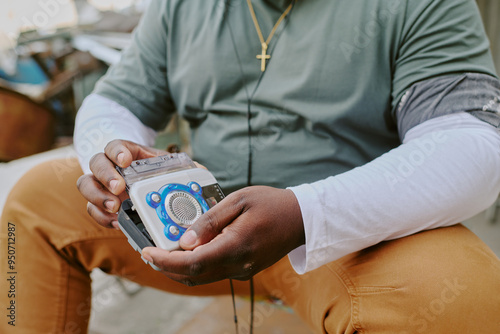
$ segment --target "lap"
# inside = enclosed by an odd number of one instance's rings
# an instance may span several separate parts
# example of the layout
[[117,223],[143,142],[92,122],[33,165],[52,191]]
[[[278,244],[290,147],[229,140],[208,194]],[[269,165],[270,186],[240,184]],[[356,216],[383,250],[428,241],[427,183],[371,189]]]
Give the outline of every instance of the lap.
[[[121,231],[102,227],[95,222],[86,212],[87,203],[76,187],[76,183],[82,172],[76,159],[49,161],[37,166],[24,175],[9,194],[2,217],[2,224],[13,221],[26,237],[24,240],[26,244],[19,247],[21,252],[31,250],[30,244],[46,243],[47,249],[56,249],[64,260],[88,272],[97,267],[107,273],[121,276],[141,284],[174,293],[193,295],[217,295],[230,293],[229,281],[225,281],[201,287],[188,287],[173,281],[143,262],[138,252],[134,251]],[[249,294],[248,282],[234,282],[236,291],[242,294]],[[257,291],[262,292],[260,285],[256,284]],[[30,270],[38,270],[30,265]]]
[[[326,330],[331,333],[365,332],[374,333],[438,333],[447,328],[446,332],[474,332],[474,326],[482,326],[482,332],[500,332],[500,326],[495,320],[500,310],[500,262],[487,246],[462,225],[422,232],[405,238],[386,242],[342,258],[304,275],[297,275],[286,258],[258,274],[255,279],[257,293],[281,298],[319,332]],[[195,295],[229,294],[228,281],[197,287],[187,287],[172,281],[143,263],[139,255],[129,245],[120,231],[106,229],[93,222],[86,212],[86,202],[76,189],[76,181],[82,172],[76,163],[65,160],[49,162],[39,166],[24,176],[9,197],[2,220],[19,222],[32,238],[36,235],[64,254],[66,260],[75,261],[87,271],[98,267],[109,273],[124,276],[141,284],[176,293]],[[236,282],[236,291],[241,294],[248,294],[248,282]]]
[[349,255],[302,276],[296,275],[289,265],[281,264],[279,269],[269,268],[268,279],[264,285],[271,292],[282,296],[318,332],[326,330],[330,333],[459,333],[500,332],[500,323],[497,319],[500,311],[500,261],[482,241],[462,225],[426,231],[404,238],[383,243]]

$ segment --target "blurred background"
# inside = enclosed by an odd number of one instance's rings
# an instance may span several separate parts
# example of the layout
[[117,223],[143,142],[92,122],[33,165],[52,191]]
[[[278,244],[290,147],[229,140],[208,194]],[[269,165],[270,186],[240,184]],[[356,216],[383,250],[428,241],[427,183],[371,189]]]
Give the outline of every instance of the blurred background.
[[[106,71],[109,66],[120,60],[120,51],[130,43],[132,32],[150,0],[1,0],[0,5],[0,213],[10,188],[27,170],[40,162],[58,158],[69,163],[75,155],[72,145],[72,138],[75,116],[85,97],[90,94],[96,82]],[[199,298],[175,296],[136,285],[126,280],[106,275],[98,270],[92,272],[94,297],[90,333],[191,333],[202,327],[204,333],[233,333],[231,301],[227,298]],[[262,301],[257,304],[261,320],[259,333],[309,333],[304,324],[285,307]],[[497,221],[500,209],[498,203],[466,224],[500,255],[500,225]],[[497,68],[500,72],[500,0],[477,0],[491,44]],[[156,146],[165,149],[169,143],[176,143],[185,149],[189,149],[188,130],[186,124],[175,117],[171,123],[159,137]],[[242,327],[247,323],[249,306],[246,300],[238,299],[237,306],[242,318]]]
[[[71,144],[75,115],[83,100],[92,90],[95,83],[106,71],[108,66],[120,60],[120,51],[130,43],[131,33],[150,0],[2,0],[0,4],[0,162],[10,161]],[[500,68],[500,0],[477,0],[483,16],[485,26],[489,36],[497,67]],[[168,142],[175,142],[184,146],[189,146],[184,125],[175,118],[170,127],[159,139],[158,146],[164,148]]]
[[[71,144],[75,115],[83,100],[92,90],[96,81],[105,73],[108,66],[120,60],[120,51],[130,43],[131,33],[150,0],[3,0],[0,4],[0,162],[10,161]],[[500,0],[477,0],[481,10],[494,54],[496,65],[500,70]],[[189,146],[185,126],[175,118],[170,127],[159,139],[158,146],[164,148],[168,142]]]

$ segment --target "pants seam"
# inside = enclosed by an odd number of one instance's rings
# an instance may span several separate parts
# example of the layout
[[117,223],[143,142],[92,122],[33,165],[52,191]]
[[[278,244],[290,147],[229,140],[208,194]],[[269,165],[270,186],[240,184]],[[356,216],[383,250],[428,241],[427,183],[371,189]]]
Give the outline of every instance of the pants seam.
[[327,265],[328,269],[334,273],[339,279],[345,287],[350,299],[351,309],[351,323],[354,329],[360,333],[361,333],[361,325],[359,319],[359,303],[357,295],[355,293],[356,288],[354,284],[345,271],[342,270],[339,265],[334,262]]
[[[68,305],[67,304],[67,293],[64,297],[64,291],[69,291],[69,267],[66,263],[62,263],[61,274],[59,278],[60,282],[59,286],[62,288],[58,292],[58,307],[54,334],[61,333],[65,333],[64,325],[66,324],[67,312]],[[61,324],[62,328],[58,328],[58,324]]]

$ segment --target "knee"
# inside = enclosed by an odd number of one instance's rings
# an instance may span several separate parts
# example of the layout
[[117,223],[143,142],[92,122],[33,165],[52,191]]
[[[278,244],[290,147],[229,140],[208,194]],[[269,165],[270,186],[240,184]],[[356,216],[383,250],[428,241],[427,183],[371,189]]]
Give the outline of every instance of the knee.
[[500,324],[498,320],[498,313],[500,309],[500,261],[487,246],[469,231],[459,225],[455,230],[455,240],[451,243],[443,242],[440,252],[432,254],[424,251],[421,260],[425,266],[414,266],[415,270],[406,282],[402,289],[399,314],[403,325],[397,333],[409,333],[474,332],[481,327],[485,329],[485,333],[500,333]]
[[408,333],[471,333],[482,327],[485,333],[500,333],[500,324],[497,319],[500,308],[500,261],[482,241],[461,225],[425,232],[402,239],[386,243],[372,249],[370,259],[374,259],[373,251],[377,253],[376,261],[372,261],[368,269],[362,271],[363,275],[354,276],[353,280],[355,287],[351,292],[352,310],[351,322],[355,329],[375,332]]
[[443,279],[437,282],[428,282],[428,286],[436,286],[429,288],[429,292],[424,292],[413,301],[414,305],[409,312],[405,314],[405,321],[401,333],[410,333],[451,332],[455,333],[462,332],[474,332],[479,328],[483,328],[485,333],[500,333],[500,324],[497,319],[500,308],[500,292],[498,280],[494,281],[491,277],[484,279],[477,277],[473,278],[457,276]]

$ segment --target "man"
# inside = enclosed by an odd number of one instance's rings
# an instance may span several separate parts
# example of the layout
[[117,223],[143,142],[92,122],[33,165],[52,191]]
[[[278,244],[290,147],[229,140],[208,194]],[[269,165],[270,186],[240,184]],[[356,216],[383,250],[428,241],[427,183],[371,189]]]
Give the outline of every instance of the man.
[[[500,191],[499,81],[496,76],[476,5],[472,0],[315,1],[257,0],[252,1],[160,0],[152,4],[136,32],[133,44],[90,95],[78,116],[75,143],[85,175],[77,168],[55,174],[52,162],[29,172],[12,193],[1,221],[4,227],[10,222],[18,234],[19,274],[17,329],[23,332],[84,332],[88,315],[89,271],[96,267],[166,291],[187,294],[228,294],[227,277],[244,280],[254,277],[256,293],[281,298],[318,333],[494,333],[500,331],[500,261],[486,246],[459,223],[491,205]],[[127,167],[133,160],[162,154],[151,147],[156,130],[162,129],[175,110],[191,124],[193,157],[212,172],[229,196],[201,217],[180,240],[184,252],[169,252],[155,248],[144,249],[143,257],[163,270],[159,274],[145,265],[118,230],[100,228],[84,211],[104,227],[117,227],[116,213],[125,195],[125,183],[113,166]],[[247,283],[237,282],[237,293],[248,293]],[[102,139],[98,144],[88,138],[94,132]],[[73,189],[76,180],[84,199]]]

